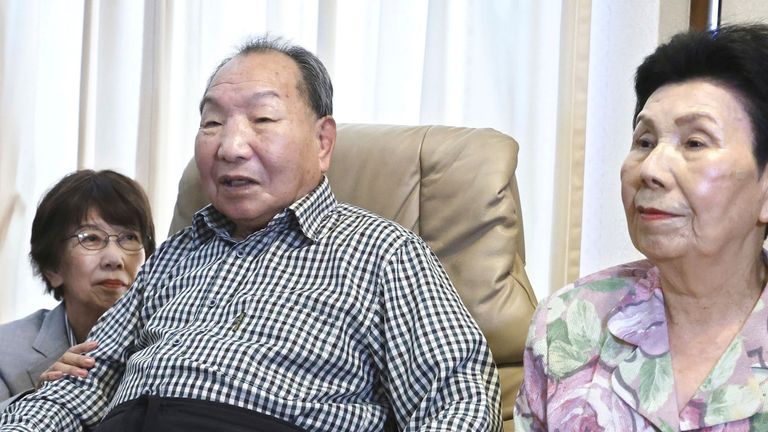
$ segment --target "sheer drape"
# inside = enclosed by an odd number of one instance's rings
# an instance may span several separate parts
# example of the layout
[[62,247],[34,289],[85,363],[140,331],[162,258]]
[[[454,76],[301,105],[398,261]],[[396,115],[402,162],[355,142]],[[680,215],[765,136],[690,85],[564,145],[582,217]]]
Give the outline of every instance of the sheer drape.
[[[515,137],[521,144],[518,178],[523,205],[529,275],[540,297],[563,282],[564,274],[550,275],[555,249],[558,269],[568,260],[578,262],[578,243],[564,241],[577,230],[553,235],[554,212],[581,212],[581,190],[571,190],[565,209],[554,205],[555,190],[580,175],[579,158],[568,160],[569,172],[556,172],[558,145],[583,153],[583,130],[569,135],[558,131],[564,119],[557,102],[564,97],[577,113],[585,107],[579,95],[586,91],[586,83],[563,78],[574,74],[573,55],[583,57],[589,35],[589,1],[571,3],[565,8],[557,1],[499,0],[367,0],[261,0],[109,0],[0,0],[0,277],[0,323],[25,315],[53,301],[42,295],[42,282],[34,278],[27,258],[29,229],[36,205],[43,192],[65,174],[79,168],[112,168],[136,178],[149,192],[161,241],[169,224],[178,178],[192,153],[198,118],[197,105],[209,73],[246,35],[267,32],[283,36],[318,53],[330,70],[336,90],[335,113],[336,121],[408,124],[441,124],[494,128]],[[581,16],[575,49],[569,36],[561,53],[561,25]]]

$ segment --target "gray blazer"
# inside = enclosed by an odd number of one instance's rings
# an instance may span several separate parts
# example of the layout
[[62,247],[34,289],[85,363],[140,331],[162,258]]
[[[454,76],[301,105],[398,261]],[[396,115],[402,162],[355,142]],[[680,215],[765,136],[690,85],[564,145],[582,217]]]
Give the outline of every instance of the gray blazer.
[[12,401],[11,397],[32,389],[39,378],[40,374],[50,367],[69,347],[68,339],[64,322],[64,306],[61,302],[57,307],[50,311],[42,309],[24,318],[15,321],[0,325],[0,412]]

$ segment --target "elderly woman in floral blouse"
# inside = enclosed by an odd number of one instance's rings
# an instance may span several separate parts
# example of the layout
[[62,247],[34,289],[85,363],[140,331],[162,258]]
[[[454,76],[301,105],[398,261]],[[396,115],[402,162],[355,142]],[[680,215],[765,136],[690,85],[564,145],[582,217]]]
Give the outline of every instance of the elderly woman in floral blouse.
[[516,431],[541,430],[578,431],[729,431],[768,430],[768,316],[766,253],[762,250],[768,216],[768,25],[729,26],[709,33],[681,33],[646,58],[635,76],[637,101],[632,144],[621,171],[622,195],[631,240],[647,260],[621,265],[584,278],[556,293],[539,305],[529,333],[525,358],[525,376],[515,409]]

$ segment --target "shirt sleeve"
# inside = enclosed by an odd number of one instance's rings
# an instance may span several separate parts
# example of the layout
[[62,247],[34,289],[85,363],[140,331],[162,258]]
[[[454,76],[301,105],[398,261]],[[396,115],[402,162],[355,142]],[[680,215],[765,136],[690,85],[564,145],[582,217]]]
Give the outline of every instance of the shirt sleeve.
[[0,432],[19,431],[81,431],[83,426],[94,427],[104,416],[123,373],[127,359],[130,355],[141,323],[140,316],[145,266],[140,271],[130,290],[110,309],[101,317],[89,335],[89,339],[100,341],[97,349],[89,353],[97,361],[85,379],[68,376],[56,381],[45,383],[41,389],[11,404],[0,416]]
[[436,257],[421,240],[411,239],[400,246],[384,268],[381,280],[380,320],[382,332],[374,332],[384,339],[373,342],[381,348],[381,379],[400,431],[501,431],[500,398],[498,374],[485,338],[465,307]]
[[547,300],[543,300],[538,306],[535,312],[528,332],[524,354],[524,377],[516,399],[514,414],[515,432],[547,431],[546,413],[547,405],[548,374],[547,367]]

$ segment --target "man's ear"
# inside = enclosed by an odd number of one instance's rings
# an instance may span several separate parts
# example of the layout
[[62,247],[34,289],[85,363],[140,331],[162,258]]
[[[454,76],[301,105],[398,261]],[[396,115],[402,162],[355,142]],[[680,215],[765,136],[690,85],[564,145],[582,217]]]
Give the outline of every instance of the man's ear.
[[326,116],[317,120],[316,125],[316,137],[318,144],[318,158],[321,172],[326,173],[330,166],[331,157],[336,141],[336,123],[332,116]]
[[63,277],[58,271],[48,270],[43,271],[43,275],[48,282],[53,288],[57,288],[63,284]]

